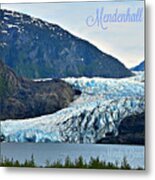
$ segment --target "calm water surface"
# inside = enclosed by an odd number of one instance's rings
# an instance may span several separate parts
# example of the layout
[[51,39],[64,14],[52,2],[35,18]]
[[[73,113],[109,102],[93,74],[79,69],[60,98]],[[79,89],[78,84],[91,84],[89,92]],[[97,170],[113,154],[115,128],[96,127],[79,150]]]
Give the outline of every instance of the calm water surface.
[[84,161],[89,161],[90,157],[98,157],[101,159],[99,160],[104,160],[108,162],[114,162],[118,161],[119,163],[122,161],[123,157],[126,157],[129,163],[132,167],[139,167],[139,166],[144,168],[144,146],[140,146],[118,145],[112,145],[80,144],[70,144],[38,143],[1,143],[1,156],[16,160],[18,160],[22,162],[31,158],[32,154],[34,155],[35,161],[38,165],[44,166],[47,159],[51,162],[51,163],[58,160],[61,160],[63,164],[65,158],[68,156],[73,160],[81,156],[86,160]]

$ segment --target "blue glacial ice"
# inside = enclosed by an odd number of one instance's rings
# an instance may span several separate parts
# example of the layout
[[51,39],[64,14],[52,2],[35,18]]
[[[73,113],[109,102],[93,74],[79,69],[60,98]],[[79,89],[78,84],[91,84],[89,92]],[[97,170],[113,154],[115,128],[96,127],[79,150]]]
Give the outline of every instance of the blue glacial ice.
[[70,106],[55,113],[35,118],[31,118],[26,120],[11,120],[1,121],[1,132],[5,137],[5,141],[10,142],[58,142],[81,143],[95,143],[102,138],[105,137],[108,132],[113,132],[116,136],[118,132],[117,130],[120,122],[126,117],[135,114],[143,112],[145,107],[144,92],[144,73],[140,72],[136,76],[128,78],[120,79],[91,78],[81,77],[83,78],[68,78],[64,79],[64,80],[82,91],[82,95],[70,104]]

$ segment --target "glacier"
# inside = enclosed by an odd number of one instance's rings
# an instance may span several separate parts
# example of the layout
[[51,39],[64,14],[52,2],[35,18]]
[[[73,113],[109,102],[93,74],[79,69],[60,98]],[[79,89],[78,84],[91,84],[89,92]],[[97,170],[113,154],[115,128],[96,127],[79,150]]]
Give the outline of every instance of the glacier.
[[[14,120],[12,119],[4,121],[1,121],[1,133],[5,138],[5,142],[56,142],[79,143],[95,143],[104,137],[106,137],[106,134],[110,132],[117,136],[118,132],[118,127],[121,121],[125,118],[131,115],[140,113],[144,112],[145,108],[144,88],[145,76],[144,72],[139,72],[134,76],[129,78],[117,79],[109,79],[97,77],[93,78],[88,78],[84,77],[78,78],[68,78],[62,79],[72,85],[74,89],[75,88],[81,90],[82,94],[71,103],[70,106],[64,109],[60,110],[55,113],[39,117],[22,120]],[[48,79],[39,79],[42,80],[50,80]]]

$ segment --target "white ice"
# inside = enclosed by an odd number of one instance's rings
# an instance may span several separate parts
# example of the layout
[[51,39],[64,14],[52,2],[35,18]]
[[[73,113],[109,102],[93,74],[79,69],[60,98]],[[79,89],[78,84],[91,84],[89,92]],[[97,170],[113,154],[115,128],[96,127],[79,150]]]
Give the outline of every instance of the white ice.
[[131,115],[143,112],[145,107],[144,90],[144,73],[137,73],[134,77],[119,79],[91,78],[81,77],[83,78],[69,78],[63,79],[67,82],[71,84],[74,88],[78,88],[82,91],[82,95],[80,97],[70,104],[70,106],[57,112],[52,114],[30,119],[22,120],[11,120],[1,121],[1,132],[5,137],[7,142],[62,142],[85,143],[95,143],[102,138],[105,137],[107,132],[112,132],[117,136],[117,130],[120,123],[122,119]]

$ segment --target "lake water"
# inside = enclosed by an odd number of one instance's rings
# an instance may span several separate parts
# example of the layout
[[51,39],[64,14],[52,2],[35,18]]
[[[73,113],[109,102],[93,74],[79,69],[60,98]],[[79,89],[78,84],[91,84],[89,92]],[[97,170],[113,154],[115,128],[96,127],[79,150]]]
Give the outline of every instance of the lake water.
[[81,156],[88,162],[91,156],[92,157],[99,157],[100,160],[104,160],[108,162],[113,162],[118,161],[119,163],[122,161],[123,157],[126,157],[129,163],[132,167],[139,167],[139,166],[144,168],[144,146],[140,146],[118,145],[112,145],[90,144],[70,144],[44,143],[1,143],[1,154],[3,157],[12,158],[15,160],[19,160],[21,162],[25,161],[25,159],[30,159],[32,154],[34,155],[35,161],[37,165],[44,166],[47,159],[51,162],[51,163],[55,161],[60,160],[64,163],[64,159],[68,156],[73,160]]

